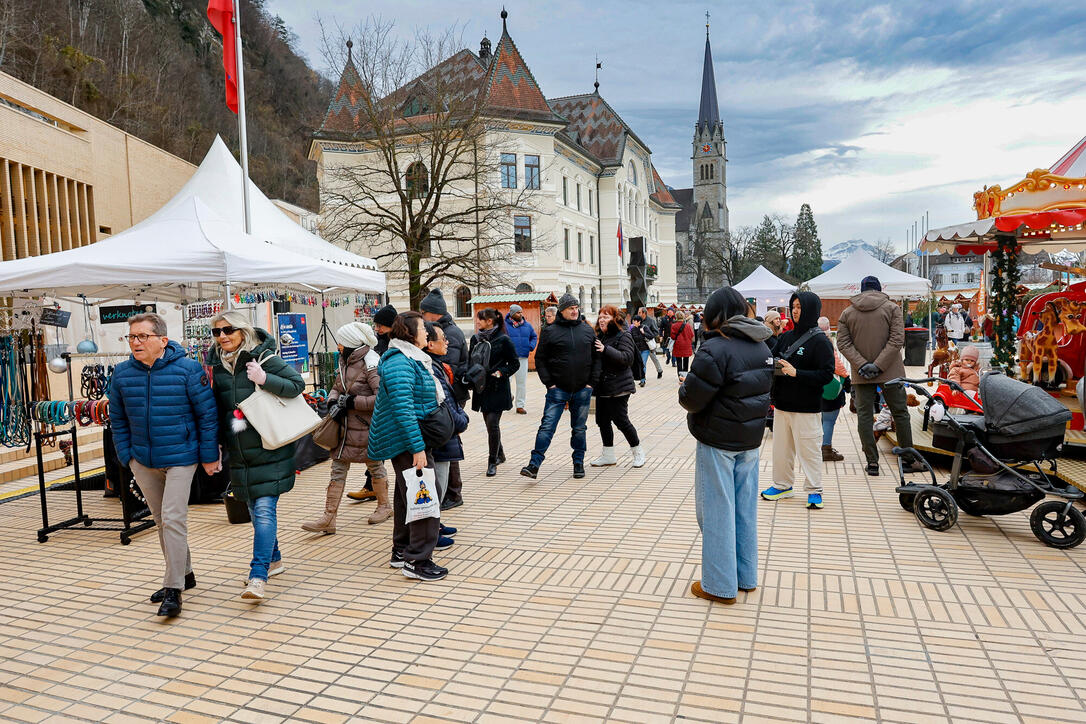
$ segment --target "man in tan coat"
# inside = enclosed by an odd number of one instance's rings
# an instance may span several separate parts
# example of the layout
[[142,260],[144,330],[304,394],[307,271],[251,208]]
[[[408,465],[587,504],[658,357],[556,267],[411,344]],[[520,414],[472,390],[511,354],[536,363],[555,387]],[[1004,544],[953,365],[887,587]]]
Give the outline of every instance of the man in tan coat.
[[[911,423],[904,384],[884,385],[885,382],[905,375],[902,353],[905,339],[903,319],[899,309],[881,289],[881,284],[877,277],[869,276],[861,281],[861,293],[851,298],[851,306],[845,309],[838,321],[837,348],[852,366],[851,376],[856,400],[858,433],[867,463],[866,471],[870,475],[879,475],[878,451],[874,434],[874,409],[878,386],[882,384],[882,394],[894,417],[899,447],[912,447]],[[905,472],[921,472],[926,469],[918,460],[905,465]]]

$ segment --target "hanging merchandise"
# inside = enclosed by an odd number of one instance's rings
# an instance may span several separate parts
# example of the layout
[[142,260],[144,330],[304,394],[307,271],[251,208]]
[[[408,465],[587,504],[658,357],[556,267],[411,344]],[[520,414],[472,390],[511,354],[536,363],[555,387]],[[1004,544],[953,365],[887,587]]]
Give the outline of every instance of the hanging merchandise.
[[329,352],[312,352],[310,353],[316,373],[315,380],[317,391],[330,390],[334,384],[339,364],[339,351],[331,351]]
[[88,301],[84,295],[79,295],[82,299],[84,315],[84,320],[86,337],[77,344],[77,352],[88,354],[98,352],[98,346],[93,337],[92,327],[90,317],[90,309]]
[[11,335],[0,336],[0,443],[6,447],[30,447],[30,423],[26,403],[27,382],[17,339]]

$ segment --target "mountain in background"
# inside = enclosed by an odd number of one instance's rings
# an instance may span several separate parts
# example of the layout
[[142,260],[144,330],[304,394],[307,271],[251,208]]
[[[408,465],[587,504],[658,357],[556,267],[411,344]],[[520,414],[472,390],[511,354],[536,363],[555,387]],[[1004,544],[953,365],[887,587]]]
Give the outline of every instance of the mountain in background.
[[878,256],[878,251],[875,245],[868,242],[862,239],[853,239],[833,245],[827,249],[824,249],[822,253],[824,260],[833,260],[840,261],[846,258],[856,251],[862,249],[873,256]]
[[[0,70],[16,77],[134,135],[197,165],[218,133],[232,150],[237,148],[237,117],[225,106],[221,40],[206,18],[207,0],[0,0]],[[312,69],[293,49],[296,39],[280,18],[266,11],[263,0],[240,0],[251,178],[267,195],[316,210],[318,202],[315,165],[307,159],[309,133],[320,124],[333,86]]]

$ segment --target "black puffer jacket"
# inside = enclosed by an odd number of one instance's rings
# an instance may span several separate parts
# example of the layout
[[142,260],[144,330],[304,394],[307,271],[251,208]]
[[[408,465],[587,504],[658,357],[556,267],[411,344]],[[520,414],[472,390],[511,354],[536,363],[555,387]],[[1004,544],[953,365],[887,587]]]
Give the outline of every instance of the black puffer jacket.
[[689,431],[698,441],[715,448],[731,451],[744,451],[760,447],[763,438],[772,385],[773,359],[764,341],[771,335],[768,328],[755,320],[738,316],[728,319],[721,331],[713,330],[704,332],[704,340],[694,357],[688,374],[679,391],[679,402],[688,412],[687,418]]
[[631,367],[637,354],[632,336],[628,331],[622,329],[612,321],[605,332],[600,333],[598,337],[605,347],[600,354],[601,368],[599,382],[594,388],[594,395],[598,397],[615,397],[633,394],[636,390],[633,373]]
[[644,326],[640,327],[635,325],[631,325],[628,330],[630,335],[633,340],[635,349],[638,353],[649,350],[646,336]]
[[[510,386],[510,377],[515,375],[521,363],[517,355],[513,342],[505,332],[494,332],[489,338],[491,349],[485,385],[481,391],[476,391],[472,396],[472,409],[476,411],[489,412],[501,412],[511,409],[513,402]],[[471,338],[468,357],[482,337],[478,333]],[[495,371],[502,373],[498,377],[492,376]]]
[[546,327],[541,334],[535,353],[536,370],[540,380],[546,387],[556,386],[566,392],[575,393],[587,386],[596,386],[600,375],[600,356],[595,350],[595,330],[581,319],[570,321],[559,315],[555,323]]
[[444,332],[448,341],[447,354],[440,358],[441,362],[448,364],[452,371],[454,379],[454,395],[462,407],[467,401],[469,394],[467,387],[460,382],[466,373],[469,366],[469,350],[464,333],[456,324],[451,315],[445,313],[436,323]]
[[832,344],[828,337],[815,328],[821,311],[821,299],[813,292],[799,292],[792,295],[788,307],[789,311],[798,297],[801,307],[801,316],[793,329],[781,335],[775,349],[776,356],[784,358],[785,352],[811,328],[816,332],[786,359],[796,368],[796,377],[780,375],[774,377],[773,394],[773,403],[776,409],[787,412],[806,413],[820,413],[822,409],[822,389],[832,379],[835,363]]

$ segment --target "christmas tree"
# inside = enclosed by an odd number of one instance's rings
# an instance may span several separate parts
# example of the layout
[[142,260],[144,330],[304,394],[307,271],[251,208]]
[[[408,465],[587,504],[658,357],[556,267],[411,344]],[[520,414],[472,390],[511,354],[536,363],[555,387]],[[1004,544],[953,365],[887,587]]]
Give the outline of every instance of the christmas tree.
[[1017,239],[1013,236],[1001,235],[996,237],[998,247],[992,253],[995,279],[993,287],[992,311],[996,317],[992,327],[995,335],[993,366],[1000,366],[1009,374],[1014,373],[1015,341],[1014,318],[1017,311],[1017,289],[1020,277],[1018,266],[1018,251]]
[[795,227],[795,238],[790,267],[791,275],[799,281],[806,281],[822,273],[822,249],[816,224],[809,204],[804,203],[801,207]]

